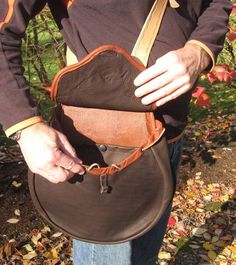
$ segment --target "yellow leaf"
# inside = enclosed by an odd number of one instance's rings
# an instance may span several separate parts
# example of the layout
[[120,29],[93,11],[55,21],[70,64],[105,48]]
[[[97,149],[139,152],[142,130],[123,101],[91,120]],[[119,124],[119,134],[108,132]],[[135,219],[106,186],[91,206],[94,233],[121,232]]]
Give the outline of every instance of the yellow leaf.
[[30,263],[30,261],[28,260],[23,260],[23,265],[29,265]]
[[235,253],[236,255],[236,246],[228,246],[228,247],[234,255]]
[[24,244],[24,248],[29,252],[32,252],[33,250],[32,246],[30,244],[26,244],[25,246]]
[[47,226],[45,226],[41,231],[42,233],[46,233],[51,231],[51,229]]
[[217,255],[215,251],[210,250],[209,252],[208,250],[208,256],[213,262],[217,257]]
[[37,256],[37,253],[34,251],[32,251],[27,254],[23,256],[23,259],[26,260],[30,260]]
[[56,249],[54,248],[50,249],[52,250],[43,253],[43,256],[48,259],[58,259],[58,253]]
[[203,244],[203,248],[207,250],[214,250],[215,249],[214,245],[208,242],[206,242]]
[[161,259],[170,260],[171,258],[171,257],[170,253],[162,251],[161,253],[160,251],[158,256],[160,260]]
[[229,200],[230,198],[231,197],[227,194],[225,195],[223,195],[219,196],[220,201],[225,202]]
[[37,247],[38,243],[38,242],[41,238],[41,233],[39,233],[37,234],[32,236],[31,240]]
[[57,259],[58,258],[58,254],[56,249],[54,248],[52,248],[51,251],[52,257],[53,259]]

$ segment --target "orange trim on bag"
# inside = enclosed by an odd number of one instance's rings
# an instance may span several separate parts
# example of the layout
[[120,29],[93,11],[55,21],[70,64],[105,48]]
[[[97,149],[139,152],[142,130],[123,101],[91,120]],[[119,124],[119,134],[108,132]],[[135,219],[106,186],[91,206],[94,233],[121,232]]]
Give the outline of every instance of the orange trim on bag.
[[88,63],[101,53],[107,51],[113,51],[121,54],[138,69],[142,71],[146,68],[141,64],[125,50],[115,45],[104,45],[99,47],[90,53],[83,59],[79,62],[75,64],[67,66],[58,72],[54,79],[51,87],[51,91],[50,95],[52,100],[56,100],[56,99],[58,84],[63,75],[73,71],[83,66]]
[[14,4],[16,0],[8,0],[8,10],[6,15],[3,21],[0,22],[0,29],[6,24],[9,22],[13,15],[14,11]]

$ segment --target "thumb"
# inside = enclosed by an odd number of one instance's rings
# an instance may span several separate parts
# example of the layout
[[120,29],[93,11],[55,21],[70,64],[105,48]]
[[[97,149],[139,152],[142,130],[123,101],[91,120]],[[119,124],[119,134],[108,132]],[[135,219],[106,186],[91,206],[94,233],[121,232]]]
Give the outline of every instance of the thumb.
[[69,142],[66,136],[63,134],[59,132],[56,133],[58,133],[58,137],[59,143],[58,142],[59,147],[62,151],[65,154],[73,158],[76,162],[77,163],[82,164],[82,162],[77,156],[76,151]]

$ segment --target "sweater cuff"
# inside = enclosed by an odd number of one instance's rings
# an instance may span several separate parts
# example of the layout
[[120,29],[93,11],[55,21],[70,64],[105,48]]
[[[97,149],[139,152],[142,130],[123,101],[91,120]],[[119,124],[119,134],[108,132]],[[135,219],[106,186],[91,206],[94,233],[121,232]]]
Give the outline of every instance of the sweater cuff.
[[208,54],[212,61],[211,68],[209,71],[212,71],[215,66],[215,58],[212,52],[208,47],[208,46],[201,42],[202,41],[194,40],[190,40],[185,44],[192,44],[200,47]]
[[16,132],[23,129],[28,127],[34,124],[41,122],[43,122],[43,118],[40,116],[35,116],[20,122],[12,126],[5,131],[6,136],[8,137],[15,133]]

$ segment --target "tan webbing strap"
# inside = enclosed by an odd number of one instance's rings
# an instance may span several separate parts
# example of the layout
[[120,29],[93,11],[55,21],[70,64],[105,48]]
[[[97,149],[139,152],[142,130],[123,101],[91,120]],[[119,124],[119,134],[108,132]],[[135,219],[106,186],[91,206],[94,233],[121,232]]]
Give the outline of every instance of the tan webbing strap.
[[[171,7],[174,8],[178,8],[179,4],[174,0],[156,0],[153,5],[151,10],[145,22],[132,52],[132,56],[133,56],[139,60],[143,65],[147,66],[149,56],[154,42],[157,35],[159,31],[163,16],[164,16],[165,10],[168,2],[169,2]],[[67,50],[66,57],[67,65],[69,65],[77,63],[78,61],[74,53],[67,46]]]
[[68,66],[74,64],[78,62],[78,60],[76,56],[67,45],[66,52],[66,65]]
[[157,35],[159,31],[163,16],[166,9],[167,4],[169,0],[156,0],[152,7],[152,8],[146,20],[142,29],[135,45],[131,54],[133,56],[139,60],[143,65],[147,66],[149,56],[153,45]]

